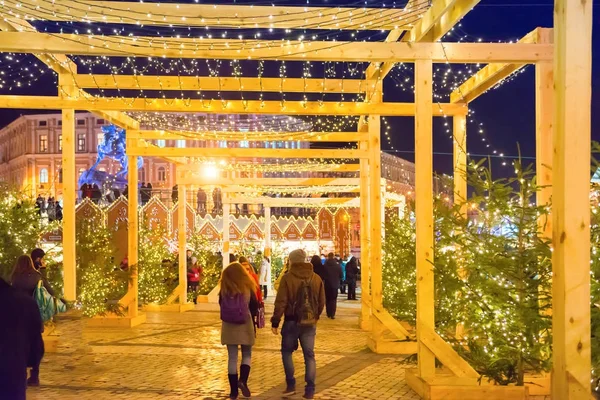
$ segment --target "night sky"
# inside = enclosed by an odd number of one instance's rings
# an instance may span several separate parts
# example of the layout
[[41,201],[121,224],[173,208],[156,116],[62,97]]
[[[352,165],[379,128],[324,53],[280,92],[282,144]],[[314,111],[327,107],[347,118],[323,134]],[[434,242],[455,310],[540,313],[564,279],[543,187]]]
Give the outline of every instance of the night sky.
[[[528,66],[523,72],[500,87],[483,95],[470,104],[475,113],[473,122],[468,125],[468,149],[475,159],[496,152],[510,156],[516,155],[518,143],[525,162],[532,162],[535,151],[534,66]],[[460,25],[446,40],[455,41],[459,36],[465,41],[476,41],[491,42],[517,40],[537,27],[553,27],[553,0],[483,0],[463,20]],[[387,118],[391,126],[392,143],[382,140],[383,149],[410,160],[414,160],[414,131],[412,118]],[[442,120],[437,118],[434,125],[434,169],[440,173],[450,173],[452,169],[452,144]],[[332,6],[336,5],[354,7],[403,7],[406,1],[337,1],[333,0],[307,1],[235,1],[240,4]],[[384,84],[384,101],[413,101],[414,97],[410,90],[401,90],[394,84],[412,73],[410,69],[390,73],[395,77],[388,77]],[[0,88],[0,94],[23,94],[56,95],[56,88],[53,77],[46,75],[30,87],[9,91]],[[600,141],[600,99],[597,94],[592,100],[592,139]],[[600,83],[600,65],[597,61],[600,48],[599,31],[595,28],[594,35],[593,94]],[[41,112],[36,110],[0,110],[0,125],[4,126],[21,114]],[[503,160],[510,163],[510,159],[494,159],[493,166],[495,176],[511,175],[512,171],[510,165],[502,167]],[[451,80],[463,80],[457,71],[465,71],[464,66],[452,65]],[[491,146],[487,149],[478,132],[481,128]],[[3,59],[0,70],[14,70],[15,66],[7,67],[8,63]],[[292,64],[287,75],[296,76],[300,73]],[[373,38],[381,40],[387,35],[370,32]],[[206,3],[232,4],[231,1],[211,1]],[[438,93],[449,93],[448,89],[438,88]],[[594,24],[598,23],[598,11],[594,17]],[[343,35],[338,35],[338,40],[343,39]],[[35,25],[41,31],[42,26]],[[434,67],[447,68],[443,65]],[[256,68],[251,66],[246,69]]]

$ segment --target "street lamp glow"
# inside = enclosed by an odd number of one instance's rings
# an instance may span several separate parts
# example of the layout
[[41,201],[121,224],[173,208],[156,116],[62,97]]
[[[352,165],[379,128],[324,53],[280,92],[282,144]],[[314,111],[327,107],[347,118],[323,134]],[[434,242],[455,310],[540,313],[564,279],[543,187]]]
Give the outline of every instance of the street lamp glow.
[[219,174],[219,171],[217,167],[213,165],[205,165],[203,168],[203,174],[205,178],[210,179],[214,179],[218,178]]

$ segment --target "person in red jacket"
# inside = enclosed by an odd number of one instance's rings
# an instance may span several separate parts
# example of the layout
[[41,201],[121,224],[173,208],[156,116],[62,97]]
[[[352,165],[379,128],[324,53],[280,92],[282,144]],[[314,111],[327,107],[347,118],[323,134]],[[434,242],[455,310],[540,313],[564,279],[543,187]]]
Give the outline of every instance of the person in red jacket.
[[[201,266],[198,263],[196,257],[191,257],[191,263],[187,271],[188,292],[195,293],[197,292],[199,284],[201,278],[202,270]],[[194,304],[197,304],[197,296],[194,296]]]
[[238,261],[246,270],[256,283],[258,290],[257,288],[256,296],[260,305],[264,304],[263,303],[263,298],[259,283],[259,278],[251,264],[249,263],[247,258],[243,256],[241,256]]

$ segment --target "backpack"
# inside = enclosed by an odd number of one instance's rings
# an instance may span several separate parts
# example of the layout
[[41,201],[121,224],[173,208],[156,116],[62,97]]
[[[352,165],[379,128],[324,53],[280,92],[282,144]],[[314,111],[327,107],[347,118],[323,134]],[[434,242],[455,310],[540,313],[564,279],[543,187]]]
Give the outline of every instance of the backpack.
[[297,296],[294,309],[297,322],[300,326],[311,326],[317,324],[317,313],[318,305],[311,285],[312,279],[312,275],[311,278],[307,280],[303,280],[300,288],[297,294]]
[[241,325],[246,323],[250,315],[247,301],[243,293],[232,295],[221,295],[220,304],[220,312],[221,320],[228,323],[237,324]]

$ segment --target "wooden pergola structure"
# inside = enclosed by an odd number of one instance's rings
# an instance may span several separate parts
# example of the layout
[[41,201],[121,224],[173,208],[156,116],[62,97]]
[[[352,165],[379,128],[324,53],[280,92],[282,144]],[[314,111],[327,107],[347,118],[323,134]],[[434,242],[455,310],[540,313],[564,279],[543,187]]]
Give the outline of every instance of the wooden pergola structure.
[[[405,329],[384,310],[382,299],[380,120],[381,116],[415,117],[416,176],[417,306],[416,343],[419,367],[409,384],[426,399],[447,395],[470,398],[507,396],[476,385],[478,374],[434,330],[434,282],[431,264],[434,243],[433,210],[432,120],[438,115],[454,118],[455,162],[455,193],[458,198],[466,198],[466,119],[469,102],[525,64],[536,64],[538,173],[542,184],[553,184],[537,199],[543,204],[552,196],[553,280],[553,397],[561,400],[586,398],[590,394],[589,221],[589,192],[592,0],[555,0],[555,32],[538,29],[518,43],[445,43],[437,42],[480,0],[433,0],[430,7],[416,11],[418,2],[410,0],[404,10],[390,9],[300,8],[300,17],[290,18],[291,7],[229,6],[160,4],[160,8],[147,3],[67,0],[40,5],[37,0],[6,2],[0,10],[0,52],[32,53],[58,74],[58,96],[0,96],[0,108],[62,109],[64,199],[63,233],[65,298],[75,300],[75,110],[90,110],[127,130],[129,165],[135,165],[137,156],[163,157],[183,165],[189,157],[228,157],[360,159],[360,192],[363,287],[361,325],[371,331],[375,349],[382,341],[382,331],[388,329],[401,339],[409,336]],[[146,141],[158,138],[192,140],[185,132],[144,131],[126,111],[194,112],[228,114],[259,114],[361,116],[357,133],[332,132],[307,135],[306,141],[324,140],[355,143],[354,150],[202,148],[159,148]],[[145,57],[201,59],[371,62],[363,80],[299,78],[272,79],[257,77],[240,78],[139,76],[90,76],[78,73],[76,64],[66,55],[117,57]],[[40,33],[27,20],[74,21],[157,25],[292,29],[389,30],[385,42],[281,41],[201,38],[110,36]],[[208,102],[200,100],[98,97],[85,92],[90,88],[111,89],[256,91],[336,93],[365,93],[365,102],[230,100]],[[449,103],[433,103],[432,73],[434,63],[485,63],[489,64],[457,90]],[[415,63],[415,103],[383,102],[383,80],[397,62]],[[138,260],[138,174],[129,173],[129,263],[134,266]],[[137,278],[133,278],[129,291],[120,303],[128,309],[128,317],[101,320],[130,326],[145,319],[138,311]],[[452,372],[453,378],[436,376],[435,358]],[[185,242],[185,218],[179,218],[179,242]],[[181,184],[179,199],[186,189]]]

